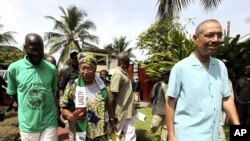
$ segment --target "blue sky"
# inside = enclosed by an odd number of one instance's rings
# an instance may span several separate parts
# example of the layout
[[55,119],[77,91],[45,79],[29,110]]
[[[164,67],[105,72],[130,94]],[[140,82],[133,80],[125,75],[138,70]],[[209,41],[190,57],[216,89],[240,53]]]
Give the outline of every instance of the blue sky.
[[[126,36],[128,41],[131,41],[130,46],[134,48],[137,36],[147,29],[150,25],[154,23],[156,19],[157,7],[157,0],[0,0],[0,23],[5,26],[0,32],[9,31],[15,31],[18,33],[14,36],[18,42],[18,47],[23,44],[24,37],[27,33],[32,32],[39,33],[42,37],[44,32],[51,31],[53,26],[53,22],[44,18],[44,16],[48,15],[58,18],[62,14],[58,7],[61,6],[66,9],[70,5],[74,5],[86,11],[88,15],[88,19],[92,20],[96,24],[97,30],[92,32],[93,34],[98,36],[100,40],[99,48],[102,48],[105,44],[112,43],[114,37]],[[196,4],[191,5],[181,13],[181,21],[186,24],[185,19],[189,18],[193,18],[194,25],[191,24],[187,25],[187,30],[189,34],[193,34],[195,28],[198,23],[209,18],[214,18],[219,20],[225,29],[227,21],[231,21],[231,36],[238,34],[244,35],[250,32],[250,23],[246,23],[246,18],[250,16],[250,0],[242,0],[238,1],[232,0],[226,0],[215,10],[208,12],[204,12],[197,0]]]

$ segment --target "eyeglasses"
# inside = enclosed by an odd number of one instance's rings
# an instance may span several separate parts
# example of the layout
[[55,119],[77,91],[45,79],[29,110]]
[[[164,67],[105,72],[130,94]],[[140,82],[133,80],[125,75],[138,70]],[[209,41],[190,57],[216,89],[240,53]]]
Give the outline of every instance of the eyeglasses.
[[222,39],[224,36],[222,32],[217,32],[219,33],[213,32],[209,33],[203,34],[196,34],[198,35],[202,35],[206,38],[209,39],[213,39],[216,35],[218,39]]

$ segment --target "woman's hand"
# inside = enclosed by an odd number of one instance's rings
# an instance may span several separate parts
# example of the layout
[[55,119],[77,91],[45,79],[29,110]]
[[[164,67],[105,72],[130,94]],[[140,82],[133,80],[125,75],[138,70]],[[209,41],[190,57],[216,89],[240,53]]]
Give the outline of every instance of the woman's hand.
[[81,108],[77,109],[73,112],[69,114],[67,118],[69,119],[67,120],[74,121],[84,117],[85,113],[85,108],[83,109],[84,108]]

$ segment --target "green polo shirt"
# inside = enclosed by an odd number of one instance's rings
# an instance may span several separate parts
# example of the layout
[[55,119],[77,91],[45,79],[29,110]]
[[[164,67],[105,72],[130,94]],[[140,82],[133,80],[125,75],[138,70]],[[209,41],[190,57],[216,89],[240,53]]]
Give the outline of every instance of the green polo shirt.
[[43,60],[40,64],[35,66],[28,61],[25,56],[24,58],[13,63],[9,66],[7,75],[8,79],[8,83],[7,92],[10,95],[16,95],[17,93],[18,99],[18,113],[19,127],[21,131],[26,132],[41,132],[47,128],[52,127],[57,127],[57,110],[55,102],[54,95],[53,95],[57,90],[57,72],[55,66]]

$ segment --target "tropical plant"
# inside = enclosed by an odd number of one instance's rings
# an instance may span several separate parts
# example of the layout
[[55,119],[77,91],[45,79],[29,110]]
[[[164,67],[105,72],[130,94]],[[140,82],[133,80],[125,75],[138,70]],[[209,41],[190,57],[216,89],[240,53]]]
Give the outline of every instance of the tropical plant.
[[87,19],[87,13],[84,11],[79,9],[75,6],[73,5],[66,9],[66,10],[59,6],[60,11],[61,9],[62,15],[60,20],[58,20],[51,16],[46,16],[44,17],[55,22],[53,29],[56,32],[46,32],[44,38],[46,42],[45,46],[50,48],[49,53],[50,55],[55,53],[59,51],[61,51],[60,57],[59,58],[58,63],[65,63],[67,60],[69,52],[74,49],[80,51],[84,48],[88,48],[95,47],[95,43],[98,43],[98,37],[89,33],[89,30],[95,30],[96,28],[95,24],[91,21]]
[[7,69],[8,67],[11,63],[16,61],[22,58],[23,58],[24,54],[25,53],[21,50],[15,47],[9,46],[7,47],[1,47],[0,50],[0,69]]
[[135,58],[135,57],[132,51],[133,51],[133,48],[129,48],[129,45],[130,41],[126,41],[126,37],[125,36],[121,36],[120,38],[115,37],[113,40],[113,43],[107,44],[109,45],[104,46],[104,50],[108,51],[110,53],[109,58],[112,59],[117,59],[118,54],[122,52],[126,53],[129,57],[130,58]]
[[177,17],[175,20],[169,19],[155,22],[151,27],[144,32],[139,35],[137,44],[137,48],[142,49],[140,50],[145,50],[149,53],[146,54],[149,55],[149,59],[144,61],[140,63],[142,68],[145,69],[146,72],[151,80],[158,80],[163,72],[168,71],[170,71],[173,65],[182,59],[186,57],[192,52],[193,48],[193,42],[188,39],[187,38],[184,31],[185,31],[185,27],[184,27],[180,24],[179,23]]
[[250,40],[247,40],[249,41],[239,43],[240,35],[235,35],[237,36],[232,38],[226,36],[224,39],[224,43],[219,49],[216,55],[214,56],[216,57],[222,60],[223,60],[227,67],[228,71],[229,77],[233,83],[234,84],[241,74],[242,67],[244,66],[244,63],[249,61],[250,55],[250,47],[249,49],[250,44]]
[[[6,32],[0,33],[0,68],[3,69],[7,69],[9,65],[10,64],[15,61],[23,57],[23,55],[24,55],[22,51],[13,45],[17,43],[15,39],[14,38],[13,34],[17,33],[13,31],[8,31]],[[0,29],[2,29],[4,27],[3,24],[0,24]]]
[[[6,31],[8,32],[0,33],[0,48],[5,47],[9,47],[10,46],[15,47],[10,44],[14,44],[12,43],[16,44],[17,43],[13,36],[13,34],[17,33],[13,31]],[[3,24],[0,24],[0,29],[2,29],[4,27]]]
[[0,132],[0,141],[20,141],[20,136],[18,126],[18,122],[17,113],[9,112],[5,114],[4,121],[0,122],[0,127],[1,125]]
[[[158,0],[157,4],[159,4],[158,9],[158,13],[157,11],[158,16],[162,19],[167,19],[165,18],[171,17],[178,16],[178,15],[183,9],[188,7],[190,4],[195,2],[195,0]],[[211,10],[217,8],[222,1],[223,0],[200,0],[200,2],[205,10]]]

